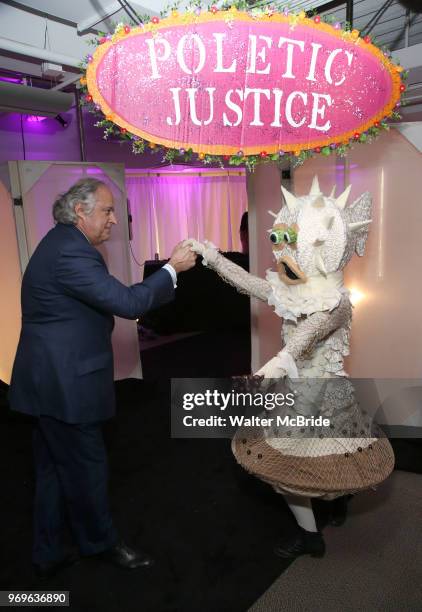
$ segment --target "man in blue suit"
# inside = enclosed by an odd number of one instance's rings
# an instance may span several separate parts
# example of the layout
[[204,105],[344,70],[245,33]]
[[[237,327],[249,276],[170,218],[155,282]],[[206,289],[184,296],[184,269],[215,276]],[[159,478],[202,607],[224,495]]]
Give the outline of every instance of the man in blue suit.
[[28,264],[22,281],[22,329],[13,370],[9,398],[12,409],[37,417],[33,440],[36,471],[36,485],[34,513],[33,565],[40,576],[50,576],[71,562],[62,549],[63,520],[65,509],[81,556],[96,556],[120,566],[131,569],[152,564],[147,554],[132,549],[118,539],[109,510],[107,464],[101,425],[115,413],[111,335],[114,324],[113,315],[133,319],[173,299],[177,273],[193,267],[196,256],[180,243],[174,250],[168,264],[142,282],[128,287],[109,274],[102,255],[95,247],[108,239],[116,220],[112,193],[103,182],[89,177],[78,182],[57,200],[52,208],[56,225],[40,242]]

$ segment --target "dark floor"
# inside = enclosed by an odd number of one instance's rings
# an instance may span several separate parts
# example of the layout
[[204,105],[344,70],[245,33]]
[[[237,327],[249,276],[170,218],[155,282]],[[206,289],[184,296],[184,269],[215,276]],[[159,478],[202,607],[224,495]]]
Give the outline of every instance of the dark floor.
[[[277,538],[295,524],[281,498],[264,485],[246,475],[234,462],[228,440],[172,440],[169,436],[169,382],[150,383],[128,380],[117,384],[119,415],[106,426],[111,472],[111,501],[116,524],[124,539],[151,552],[158,561],[153,569],[126,572],[85,560],[48,584],[48,588],[70,590],[72,599],[71,610],[113,612],[117,610],[151,612],[245,611],[287,566],[271,552]],[[0,589],[24,589],[47,588],[32,579],[30,560],[31,534],[31,504],[33,485],[30,444],[31,422],[8,412],[3,400],[0,415],[0,470],[2,486],[2,501],[0,509]]]
[[[150,552],[158,560],[153,569],[126,572],[85,560],[47,584],[40,584],[33,579],[30,561],[31,535],[31,509],[33,486],[31,451],[31,421],[7,410],[6,387],[0,385],[0,476],[1,480],[0,529],[0,589],[35,589],[70,590],[71,609],[80,612],[217,612],[245,612],[289,565],[275,556],[271,550],[279,537],[295,528],[295,523],[281,496],[276,495],[271,488],[251,477],[238,467],[232,455],[229,440],[179,440],[170,438],[170,390],[169,373],[173,368],[174,376],[221,376],[246,372],[248,362],[248,340],[238,337],[225,344],[225,351],[219,350],[221,339],[215,334],[207,337],[192,337],[183,344],[169,345],[143,353],[143,366],[147,381],[128,380],[117,383],[118,413],[104,428],[110,459],[110,485],[112,509],[116,524],[125,540]],[[397,441],[399,467],[421,471],[420,441]],[[322,501],[318,507],[320,524],[325,522],[327,509]],[[204,353],[204,339],[209,350]],[[236,353],[240,362],[232,361]]]

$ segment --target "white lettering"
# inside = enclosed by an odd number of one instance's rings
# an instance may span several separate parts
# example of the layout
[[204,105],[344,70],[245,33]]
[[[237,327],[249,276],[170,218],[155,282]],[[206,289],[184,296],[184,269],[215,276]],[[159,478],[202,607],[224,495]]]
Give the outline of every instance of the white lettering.
[[234,92],[239,96],[240,101],[243,101],[243,91],[238,89],[234,90],[232,89],[227,91],[225,98],[225,102],[227,107],[231,110],[236,113],[237,118],[235,122],[230,122],[226,113],[223,113],[223,125],[226,126],[237,127],[241,123],[243,115],[241,107],[237,104],[231,100],[231,97]]
[[285,73],[283,74],[283,78],[295,78],[292,71],[293,61],[293,55],[294,45],[298,46],[303,53],[304,49],[304,41],[300,41],[291,39],[284,37],[280,37],[278,45],[278,48],[281,48],[282,45],[287,42],[287,65]]
[[223,68],[223,40],[227,35],[224,33],[213,33],[213,35],[216,40],[217,64],[213,72],[235,72],[237,63],[236,59],[234,60],[229,68]]
[[220,409],[223,411],[226,409],[229,403],[231,397],[230,393],[226,393],[225,395],[222,393],[220,393],[221,398],[223,402],[223,407]]
[[169,88],[172,93],[174,106],[175,110],[175,114],[176,118],[174,122],[170,116],[168,116],[166,120],[168,125],[179,125],[181,120],[181,115],[180,100],[179,93],[181,89],[182,88]]
[[321,44],[311,42],[312,49],[312,53],[309,71],[308,75],[305,80],[316,81],[315,74],[316,63],[319,51],[319,49],[323,47],[322,46]]
[[274,104],[274,120],[271,124],[271,127],[282,127],[282,124],[280,120],[281,104],[281,100],[283,95],[283,91],[279,89],[275,88],[273,91],[275,97]]
[[288,426],[290,423],[290,418],[287,416],[282,416],[284,417],[278,416],[276,418],[276,422],[278,426]]
[[[177,46],[177,60],[180,67],[186,74],[190,74],[199,73],[203,68],[205,64],[206,56],[206,52],[204,44],[202,40],[199,35],[195,34],[186,34],[180,38],[179,42]],[[196,69],[190,70],[185,61],[184,55],[185,49],[185,43],[189,38],[192,42],[191,50],[192,52],[192,63],[194,58],[194,43],[196,43],[199,53],[199,61]]]
[[270,97],[270,90],[268,89],[250,88],[246,88],[244,94],[244,102],[247,99],[248,95],[252,93],[254,97],[254,116],[253,121],[249,124],[252,126],[263,126],[264,124],[260,119],[260,97],[262,93],[269,101]]
[[197,116],[196,106],[196,102],[195,97],[198,90],[197,88],[187,88],[186,90],[188,95],[190,112],[190,116],[193,124],[199,126],[206,126],[210,124],[213,118],[214,114],[214,93],[216,88],[208,87],[204,89],[209,93],[210,113],[209,118],[205,121],[200,121]]
[[[338,54],[343,52],[343,49],[335,49],[329,56],[326,63],[325,68],[325,78],[329,84],[333,84],[332,73],[331,75],[332,65],[334,60]],[[348,66],[350,67],[353,59],[353,53],[348,51],[344,51],[345,55],[346,53]],[[334,82],[334,86],[339,86],[345,81],[346,77],[343,73],[342,78],[335,83]]]
[[287,121],[291,126],[297,128],[302,126],[305,122],[305,118],[304,116],[300,122],[295,122],[292,116],[292,105],[295,97],[300,97],[303,101],[306,106],[307,102],[307,94],[299,91],[292,91],[289,95],[286,101],[286,106],[285,113]]
[[323,120],[325,114],[326,106],[319,107],[319,101],[320,99],[325,101],[327,106],[332,106],[332,100],[330,94],[324,94],[312,93],[313,98],[312,117],[311,122],[309,125],[309,129],[315,129],[321,131],[325,131],[331,128],[331,123],[329,120],[322,126],[317,126],[317,120],[319,115]]
[[258,74],[269,74],[271,65],[269,62],[262,70],[257,69],[256,64],[257,57],[264,63],[266,60],[266,49],[265,45],[258,53],[257,50],[257,38],[263,41],[266,45],[269,50],[272,45],[272,38],[266,36],[260,35],[258,36],[250,34],[249,37],[249,50],[248,55],[249,65],[246,71],[247,73]]
[[[157,60],[163,62],[167,60],[170,56],[171,48],[169,43],[166,39],[160,38],[152,38],[146,40],[149,50],[150,59],[152,71],[152,78],[161,78],[161,77],[158,71]],[[156,45],[160,43],[163,47],[163,54],[159,57],[157,57],[156,50]]]

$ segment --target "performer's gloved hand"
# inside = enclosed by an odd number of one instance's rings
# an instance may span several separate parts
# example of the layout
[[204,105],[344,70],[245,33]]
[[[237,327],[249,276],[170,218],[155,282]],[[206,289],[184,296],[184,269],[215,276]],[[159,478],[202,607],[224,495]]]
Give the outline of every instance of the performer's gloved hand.
[[267,379],[273,379],[282,378],[286,376],[286,370],[281,366],[279,358],[277,354],[276,356],[269,360],[261,369],[256,372],[256,376],[262,376]]
[[206,248],[204,244],[196,240],[196,239],[189,238],[185,240],[184,239],[183,245],[185,246],[189,246],[191,251],[192,251],[202,256],[205,249]]
[[202,243],[194,239],[190,238],[184,241],[184,245],[189,245],[192,251],[202,256],[203,258],[203,265],[213,264],[216,260],[218,255],[218,250],[216,246],[211,242],[206,240]]
[[287,375],[291,378],[299,378],[298,371],[294,360],[290,353],[284,349],[267,362],[256,374],[265,378],[282,378]]

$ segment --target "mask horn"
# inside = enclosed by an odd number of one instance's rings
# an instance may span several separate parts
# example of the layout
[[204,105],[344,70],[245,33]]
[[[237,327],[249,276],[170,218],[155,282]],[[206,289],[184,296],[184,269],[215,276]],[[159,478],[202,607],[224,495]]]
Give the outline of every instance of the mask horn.
[[309,195],[315,195],[313,196],[321,195],[321,192],[319,184],[318,177],[315,175],[312,182],[311,189],[309,193]]
[[372,220],[368,220],[364,221],[351,223],[348,224],[348,227],[351,232],[356,232],[372,223]]
[[350,184],[341,195],[337,198],[335,202],[336,206],[340,209],[344,209],[346,206],[347,201],[350,193],[351,188]]
[[329,230],[331,229],[334,221],[334,215],[329,215],[325,218],[324,222],[326,229]]
[[320,254],[317,254],[315,257],[314,261],[316,266],[320,273],[326,277],[327,275],[327,271],[324,263],[322,258]]
[[294,213],[296,211],[297,207],[297,202],[295,196],[282,186],[281,185],[281,190],[290,213]]

